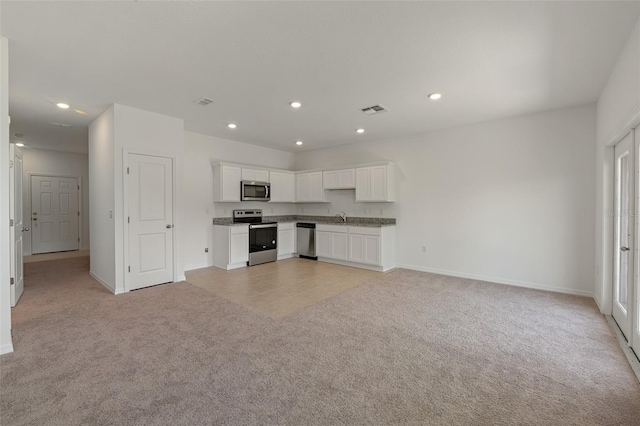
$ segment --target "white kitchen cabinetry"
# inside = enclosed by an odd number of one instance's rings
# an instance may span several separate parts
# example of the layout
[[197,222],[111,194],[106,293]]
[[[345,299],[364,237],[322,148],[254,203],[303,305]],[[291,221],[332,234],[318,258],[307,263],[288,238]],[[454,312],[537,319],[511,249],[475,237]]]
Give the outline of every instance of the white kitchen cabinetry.
[[348,230],[346,226],[342,225],[324,225],[318,224],[316,228],[316,253],[318,257],[322,257],[339,260],[348,260]]
[[296,174],[296,202],[325,202],[324,196],[323,179],[323,174],[320,170],[319,172],[312,172]]
[[214,167],[214,202],[239,202],[240,200],[241,167],[222,164]]
[[381,250],[381,228],[350,227],[349,232],[349,255],[348,260],[354,262],[373,265],[381,265],[381,259],[382,255]]
[[337,170],[323,171],[323,183],[324,189],[351,189],[355,188],[355,169],[351,169]]
[[228,270],[247,266],[249,258],[249,233],[248,224],[242,224],[233,226],[213,225],[213,265],[220,268]]
[[291,172],[271,171],[270,174],[271,191],[270,202],[295,202],[295,194],[296,190],[295,179],[295,174]]
[[277,246],[278,256],[278,260],[287,258],[292,257],[295,252],[295,243],[296,239],[294,221],[287,223],[278,223]]
[[393,164],[356,168],[356,202],[391,202],[395,201],[395,167]]
[[386,271],[395,267],[395,226],[375,227],[331,225],[318,224],[316,228],[316,251],[318,260],[380,271]]
[[252,169],[243,167],[241,175],[243,181],[267,182],[270,182],[269,177],[269,171],[267,170]]

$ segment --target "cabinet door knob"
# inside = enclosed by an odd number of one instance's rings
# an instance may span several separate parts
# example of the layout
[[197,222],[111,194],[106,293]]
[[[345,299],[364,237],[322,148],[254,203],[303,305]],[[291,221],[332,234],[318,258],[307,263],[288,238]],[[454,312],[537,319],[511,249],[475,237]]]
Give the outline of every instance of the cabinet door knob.
[[166,226],[167,229],[171,229],[172,227],[172,225],[168,224]]

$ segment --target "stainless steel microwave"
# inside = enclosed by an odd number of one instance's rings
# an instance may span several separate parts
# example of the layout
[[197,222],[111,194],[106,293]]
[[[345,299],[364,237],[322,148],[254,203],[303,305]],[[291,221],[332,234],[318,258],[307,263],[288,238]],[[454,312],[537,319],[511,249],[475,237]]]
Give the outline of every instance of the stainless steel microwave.
[[241,181],[241,201],[270,201],[270,182],[246,181]]

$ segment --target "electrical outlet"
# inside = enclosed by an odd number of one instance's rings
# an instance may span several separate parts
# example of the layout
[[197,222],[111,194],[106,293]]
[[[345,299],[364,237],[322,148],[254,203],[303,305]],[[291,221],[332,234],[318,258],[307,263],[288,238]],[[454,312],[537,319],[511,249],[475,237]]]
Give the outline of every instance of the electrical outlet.
[[426,246],[423,245],[422,248],[422,252],[425,253],[426,253]]
[[206,253],[208,253],[209,249],[207,248],[205,248],[204,251]]

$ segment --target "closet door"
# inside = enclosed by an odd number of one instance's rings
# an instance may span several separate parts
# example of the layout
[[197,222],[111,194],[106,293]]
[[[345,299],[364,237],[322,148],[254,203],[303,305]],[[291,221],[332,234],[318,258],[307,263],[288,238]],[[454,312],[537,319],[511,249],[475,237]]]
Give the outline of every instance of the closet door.
[[634,188],[634,160],[632,138],[630,133],[615,146],[615,176],[614,199],[614,264],[613,297],[612,315],[626,338],[630,340],[631,336],[632,302],[634,254],[634,234],[633,230],[635,221],[634,208],[635,195]]

